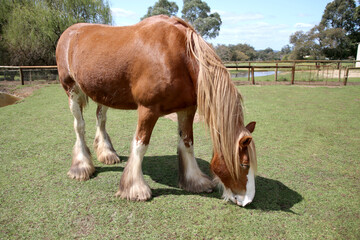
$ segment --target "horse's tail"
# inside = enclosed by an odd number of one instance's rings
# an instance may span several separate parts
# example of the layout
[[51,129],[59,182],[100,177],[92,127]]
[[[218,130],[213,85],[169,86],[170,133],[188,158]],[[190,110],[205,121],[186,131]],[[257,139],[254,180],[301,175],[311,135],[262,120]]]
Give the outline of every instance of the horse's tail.
[[232,82],[231,77],[229,73],[224,65],[213,49],[192,27],[187,24],[187,50],[194,56],[197,61],[199,66],[199,70],[197,82],[197,102],[199,114],[202,116],[209,127],[213,144],[214,151],[222,156],[231,175],[235,179],[240,179],[240,162],[237,154],[239,132],[240,126],[243,126],[243,118],[242,97]]

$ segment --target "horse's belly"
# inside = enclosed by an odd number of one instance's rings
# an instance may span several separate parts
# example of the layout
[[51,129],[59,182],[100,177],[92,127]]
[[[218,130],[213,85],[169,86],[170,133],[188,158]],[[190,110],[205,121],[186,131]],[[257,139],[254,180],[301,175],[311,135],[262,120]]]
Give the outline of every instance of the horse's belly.
[[121,109],[136,109],[138,105],[135,101],[131,93],[131,90],[127,81],[107,81],[95,80],[93,78],[91,82],[87,81],[86,83],[79,81],[78,82],[81,88],[85,93],[88,96],[94,101],[98,103],[112,108]]

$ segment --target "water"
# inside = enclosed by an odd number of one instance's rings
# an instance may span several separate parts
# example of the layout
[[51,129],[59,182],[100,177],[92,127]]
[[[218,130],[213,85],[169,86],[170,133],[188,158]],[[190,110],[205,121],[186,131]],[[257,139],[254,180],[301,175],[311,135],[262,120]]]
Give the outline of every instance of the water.
[[[255,71],[254,74],[255,77],[257,77],[273,75],[275,74],[275,71]],[[243,71],[236,73],[232,73],[231,76],[233,78],[237,78],[248,77],[248,71]]]
[[20,98],[6,93],[0,92],[0,107],[2,107],[13,104],[17,101],[22,99]]

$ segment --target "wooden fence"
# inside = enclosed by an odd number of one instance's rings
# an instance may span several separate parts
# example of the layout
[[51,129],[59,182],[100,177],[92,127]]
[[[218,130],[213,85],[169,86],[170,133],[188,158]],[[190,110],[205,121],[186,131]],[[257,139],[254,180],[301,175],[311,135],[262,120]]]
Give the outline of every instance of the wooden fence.
[[19,72],[21,85],[23,85],[25,84],[24,77],[24,70],[39,69],[56,70],[57,70],[57,66],[0,66],[0,69],[9,69],[18,70]]
[[[347,85],[348,80],[350,75],[348,74],[352,70],[359,71],[360,69],[359,67],[355,67],[356,62],[360,62],[360,61],[350,60],[306,60],[297,60],[293,61],[258,61],[230,62],[225,63],[226,67],[230,70],[235,70],[240,71],[240,69],[248,69],[248,81],[250,82],[251,77],[251,83],[255,85],[255,69],[262,71],[267,71],[270,69],[274,71],[274,81],[277,82],[278,78],[279,69],[291,69],[291,76],[289,80],[290,84],[294,84],[296,80],[295,75],[300,72],[304,73],[314,74],[310,77],[316,76],[317,79],[321,78],[318,73],[322,73],[322,78],[327,84],[327,79],[333,78],[332,79],[336,78],[340,84]],[[360,85],[360,71],[357,78]],[[311,78],[304,81],[310,82]],[[333,76],[335,72],[337,76]]]
[[275,81],[277,81],[278,71],[278,69],[286,68],[291,69],[291,84],[294,84],[295,76],[295,66],[281,66],[275,65],[277,66],[226,66],[226,68],[231,69],[248,68],[248,77],[250,80],[250,74],[251,76],[251,81],[254,86],[255,84],[255,68],[264,69],[276,69],[275,72]]
[[[350,71],[356,71],[360,70],[360,68],[355,66],[357,61],[347,60],[343,61],[335,60],[317,60],[313,61],[305,60],[298,60],[294,61],[258,61],[230,63],[225,63],[226,67],[230,70],[247,69],[248,75],[248,81],[255,85],[255,69],[260,70],[267,71],[270,69],[274,71],[274,81],[278,82],[279,70],[285,69],[291,70],[291,76],[289,80],[290,84],[294,84],[296,80],[297,81],[295,77],[297,72],[309,72],[313,71],[319,78],[319,72],[332,71],[335,69],[338,71],[337,76],[338,82],[344,84],[342,85],[347,85]],[[0,70],[3,69],[17,70],[19,74],[21,84],[24,85],[24,70],[57,70],[57,66],[0,66]]]

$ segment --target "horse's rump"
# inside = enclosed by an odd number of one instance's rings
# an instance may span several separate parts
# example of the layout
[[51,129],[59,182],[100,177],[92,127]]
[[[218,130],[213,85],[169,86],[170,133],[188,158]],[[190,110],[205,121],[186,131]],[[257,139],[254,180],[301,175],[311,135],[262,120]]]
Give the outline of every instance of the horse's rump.
[[176,19],[163,16],[150,18],[135,25],[126,27],[112,27],[104,25],[88,24],[76,24],[65,31],[59,41],[57,49],[57,59],[60,78],[65,89],[69,92],[75,83],[79,85],[83,92],[96,102],[110,107],[122,109],[135,109],[138,105],[155,107],[163,114],[175,111],[196,104],[196,90],[197,66],[193,58],[188,55],[186,48],[186,31],[187,27]]

